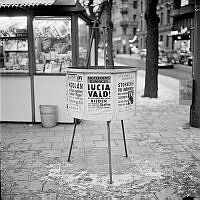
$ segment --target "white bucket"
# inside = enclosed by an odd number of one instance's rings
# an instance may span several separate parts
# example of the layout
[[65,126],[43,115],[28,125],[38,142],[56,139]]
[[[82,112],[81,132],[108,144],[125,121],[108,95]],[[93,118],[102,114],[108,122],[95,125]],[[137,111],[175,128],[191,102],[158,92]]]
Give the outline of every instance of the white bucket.
[[41,105],[39,106],[40,108],[41,122],[43,127],[47,127],[47,128],[56,126],[57,124],[57,106],[55,105]]

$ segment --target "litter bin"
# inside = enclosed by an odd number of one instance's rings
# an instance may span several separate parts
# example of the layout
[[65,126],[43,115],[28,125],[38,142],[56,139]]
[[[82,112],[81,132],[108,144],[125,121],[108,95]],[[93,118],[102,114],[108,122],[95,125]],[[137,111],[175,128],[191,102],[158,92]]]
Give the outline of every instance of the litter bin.
[[41,122],[43,127],[47,127],[47,128],[56,126],[57,124],[57,106],[55,105],[41,105],[39,106],[40,108]]

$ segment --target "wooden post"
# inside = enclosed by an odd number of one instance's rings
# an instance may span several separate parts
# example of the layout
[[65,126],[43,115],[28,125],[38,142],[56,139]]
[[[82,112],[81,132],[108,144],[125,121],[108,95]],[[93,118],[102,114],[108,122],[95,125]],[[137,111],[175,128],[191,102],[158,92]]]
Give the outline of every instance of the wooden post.
[[200,2],[199,0],[195,0],[195,11],[194,26],[194,42],[195,40],[194,47],[193,70],[194,74],[193,79],[193,94],[192,103],[190,111],[190,122],[191,126],[195,127],[200,128],[200,66],[200,45],[199,47],[200,41]]
[[31,101],[32,119],[32,123],[35,123],[35,100],[34,83],[34,76],[36,69],[36,65],[35,60],[36,62],[35,55],[35,47],[34,43],[33,26],[33,17],[32,13],[30,13],[27,18],[27,22],[28,40],[28,48],[29,64],[30,62],[29,67],[30,80],[31,90]]

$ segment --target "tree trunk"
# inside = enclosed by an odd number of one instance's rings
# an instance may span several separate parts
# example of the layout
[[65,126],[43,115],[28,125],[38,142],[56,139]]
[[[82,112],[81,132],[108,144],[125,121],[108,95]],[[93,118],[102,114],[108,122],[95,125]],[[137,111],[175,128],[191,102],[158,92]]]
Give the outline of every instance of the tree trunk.
[[113,26],[112,21],[111,15],[112,9],[112,0],[104,2],[106,3],[106,13],[107,17],[106,21],[107,33],[107,54],[108,58],[107,63],[108,66],[112,66],[114,68],[113,54],[113,50],[112,35]]
[[158,0],[146,0],[146,5],[145,18],[147,26],[147,32],[146,45],[147,49],[146,62],[146,67],[145,82],[144,97],[157,98],[158,96],[158,28],[159,18],[156,12],[156,8],[157,6]]

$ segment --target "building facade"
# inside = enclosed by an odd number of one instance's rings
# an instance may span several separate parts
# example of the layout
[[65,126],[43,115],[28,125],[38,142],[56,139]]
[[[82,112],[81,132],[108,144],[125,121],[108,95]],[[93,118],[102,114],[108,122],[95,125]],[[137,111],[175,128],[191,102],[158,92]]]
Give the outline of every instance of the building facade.
[[138,38],[138,42],[139,50],[146,48],[146,34],[147,32],[145,22],[146,24],[145,19],[145,13],[146,5],[144,0],[139,0],[138,3],[138,10],[139,16],[138,23],[139,21],[138,28],[138,34],[137,32]]
[[113,41],[114,51],[117,53],[130,53],[130,49],[138,48],[137,36],[138,22],[139,17],[138,16],[138,0],[133,0],[135,1],[129,0],[114,0],[113,3],[112,15],[113,27]]
[[[159,0],[157,7],[157,13],[160,19],[158,26],[159,30],[159,49],[163,49],[169,51],[178,50],[188,51],[192,51],[193,45],[193,37],[194,15],[194,0]],[[113,0],[112,14],[113,30],[113,45],[115,53],[130,53],[130,47],[133,50],[137,48],[139,50],[146,49],[146,35],[147,33],[145,17],[146,4],[146,0]]]
[[[173,24],[173,18],[171,17],[171,13],[173,9],[173,1],[171,0],[159,0],[157,7],[157,13],[160,19],[159,25],[159,48],[161,49],[172,50],[173,46],[172,38],[170,36]],[[138,39],[139,45],[138,45],[140,50],[146,48],[146,33],[147,33],[145,17],[146,3],[146,1],[144,0],[139,0],[138,3],[139,22],[138,31],[137,36],[138,34]]]
[[194,0],[174,0],[173,4],[173,9],[171,15],[173,18],[173,30],[171,34],[171,35],[173,42],[173,49],[178,51],[187,52],[193,51],[193,40],[194,20],[194,9],[195,5]]

